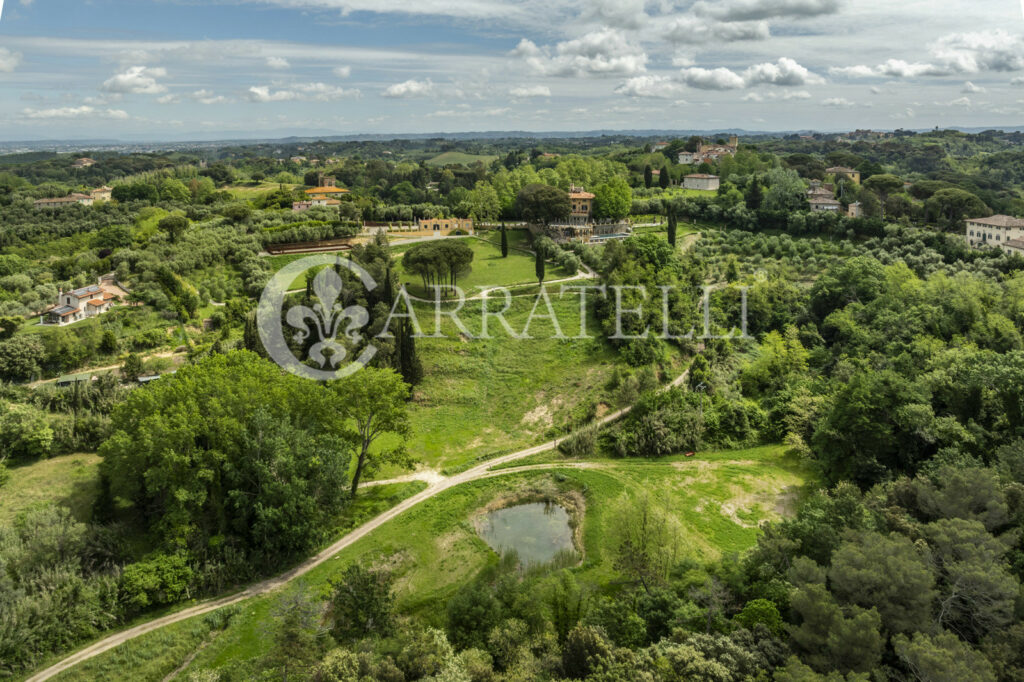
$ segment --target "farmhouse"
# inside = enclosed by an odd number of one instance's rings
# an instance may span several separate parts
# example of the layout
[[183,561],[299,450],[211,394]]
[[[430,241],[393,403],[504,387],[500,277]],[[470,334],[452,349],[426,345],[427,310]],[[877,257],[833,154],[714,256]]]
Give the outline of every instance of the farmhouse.
[[717,191],[720,187],[720,179],[718,176],[706,174],[691,174],[685,176],[683,184],[685,189],[708,191]]
[[92,159],[87,157],[83,157],[78,159],[72,163],[72,168],[78,169],[91,167],[97,163],[96,161]]
[[628,237],[632,230],[628,223],[621,221],[611,221],[595,222],[592,218],[595,195],[581,187],[571,186],[569,191],[570,205],[570,216],[566,221],[542,227],[531,225],[530,230],[535,234],[544,234],[558,243],[573,242],[600,242]]
[[94,201],[109,201],[112,197],[112,188],[107,186],[102,187],[91,190],[90,195]]
[[996,215],[986,218],[966,219],[966,234],[968,245],[973,248],[992,247],[998,247],[1008,252],[1019,253],[1021,249],[1017,242],[1024,242],[1024,219],[1017,218],[1005,215]]
[[700,144],[697,151],[693,152],[684,151],[679,153],[678,160],[680,164],[689,165],[697,165],[706,162],[717,161],[726,156],[731,156],[735,155],[738,149],[738,136],[731,136],[728,144]]
[[854,202],[849,205],[847,211],[847,216],[850,218],[858,218],[863,216],[863,210],[861,202]]
[[93,196],[84,194],[74,193],[64,197],[39,199],[34,202],[35,208],[60,208],[72,205],[77,205],[91,206],[95,200]]
[[[351,193],[346,189],[337,187],[336,180],[334,177],[320,177],[320,186],[305,190],[307,197],[312,200],[320,200],[337,199],[338,197]],[[327,204],[318,204],[322,206]]]
[[651,151],[656,152],[661,151],[669,146],[669,142],[659,141],[651,145]]
[[112,274],[100,278],[97,284],[66,292],[61,290],[58,296],[57,303],[46,312],[43,317],[43,323],[62,326],[105,313],[118,303],[125,291],[117,286]]
[[841,203],[833,198],[817,197],[812,197],[809,202],[811,211],[816,212],[839,212],[841,209]]
[[837,166],[826,169],[826,173],[837,176],[837,181],[839,177],[844,175],[848,177],[855,183],[859,184],[861,180],[861,173],[855,169],[841,166]]

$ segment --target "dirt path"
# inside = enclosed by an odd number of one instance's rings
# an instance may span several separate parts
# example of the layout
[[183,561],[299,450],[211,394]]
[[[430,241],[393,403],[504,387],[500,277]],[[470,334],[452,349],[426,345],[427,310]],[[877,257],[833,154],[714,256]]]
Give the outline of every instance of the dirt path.
[[[166,626],[277,590],[321,565],[343,550],[413,507],[453,487],[474,481],[522,471],[562,467],[586,468],[587,463],[562,463],[542,464],[491,471],[496,467],[556,448],[568,435],[535,446],[492,459],[447,478],[432,471],[418,472],[401,478],[374,482],[375,485],[415,480],[426,480],[429,486],[419,493],[405,500],[354,530],[317,554],[287,572],[254,584],[235,594],[198,604],[109,636],[75,653],[56,664],[30,677],[27,682],[41,682],[133,639]],[[630,412],[631,407],[626,407],[605,416],[596,423],[601,426],[614,422]],[[680,386],[687,380],[689,369],[664,388]]]
[[[120,369],[124,363],[112,365],[102,367],[90,368],[78,370],[73,374],[81,374],[105,372]],[[174,351],[166,351],[146,356],[142,356],[143,361],[153,358],[169,358],[184,354],[175,353]],[[25,384],[30,388],[36,388],[40,386],[56,382],[58,378],[41,380]]]

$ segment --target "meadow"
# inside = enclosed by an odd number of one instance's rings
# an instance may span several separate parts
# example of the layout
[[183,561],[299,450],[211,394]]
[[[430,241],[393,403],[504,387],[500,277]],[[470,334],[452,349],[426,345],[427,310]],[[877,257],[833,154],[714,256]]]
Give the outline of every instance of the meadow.
[[457,151],[448,151],[437,155],[425,162],[429,166],[433,166],[440,167],[452,165],[463,165],[468,166],[478,162],[488,165],[498,158],[496,155],[478,155]]
[[681,555],[700,562],[748,549],[757,541],[759,522],[789,514],[804,488],[813,478],[802,462],[786,454],[783,446],[768,446],[748,450],[700,453],[695,458],[673,457],[662,460],[611,460],[589,464],[586,470],[565,465],[543,471],[510,472],[502,477],[480,480],[448,490],[397,517],[280,592],[241,603],[234,607],[179,623],[131,641],[56,678],[62,680],[95,680],[116,672],[136,680],[161,680],[191,653],[196,654],[182,673],[246,662],[257,658],[269,647],[275,606],[284,595],[300,593],[316,598],[327,595],[330,580],[351,563],[388,568],[396,578],[397,610],[436,626],[444,625],[444,603],[484,567],[498,562],[499,558],[475,532],[470,518],[498,498],[511,502],[519,496],[577,496],[584,501],[582,536],[584,559],[574,570],[580,583],[605,583],[616,574],[607,513],[622,496],[649,495],[655,502],[673,511],[683,524]]

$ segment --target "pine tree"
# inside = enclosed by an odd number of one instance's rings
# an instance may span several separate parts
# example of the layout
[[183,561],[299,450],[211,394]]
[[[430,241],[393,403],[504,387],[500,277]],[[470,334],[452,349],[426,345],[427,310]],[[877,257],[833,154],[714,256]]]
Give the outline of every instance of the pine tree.
[[670,178],[669,171],[667,165],[661,169],[659,180],[659,186],[663,189],[667,189],[670,183]]
[[536,254],[535,271],[540,285],[542,285],[545,277],[545,262],[543,254],[538,250]]
[[675,210],[673,206],[669,205],[668,210],[668,242],[672,247],[676,247],[677,233],[677,222]]
[[644,172],[644,183],[646,188],[651,188],[653,184],[653,171],[651,165],[646,165]]
[[755,211],[760,209],[763,199],[763,192],[760,184],[756,179],[752,179],[747,189],[745,196],[745,202],[747,209]]
[[501,228],[501,250],[502,258],[507,258],[509,251],[508,239],[506,227],[504,223],[502,223]]

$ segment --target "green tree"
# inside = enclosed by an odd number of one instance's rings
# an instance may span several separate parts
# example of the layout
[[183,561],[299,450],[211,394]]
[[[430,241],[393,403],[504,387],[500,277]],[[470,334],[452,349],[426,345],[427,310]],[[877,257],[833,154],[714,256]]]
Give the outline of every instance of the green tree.
[[562,671],[565,676],[571,679],[585,679],[596,669],[601,659],[610,656],[612,647],[603,631],[597,627],[585,625],[578,625],[568,635],[562,650]]
[[279,598],[271,611],[271,644],[264,661],[267,667],[279,671],[285,682],[293,675],[298,679],[304,679],[301,673],[311,668],[319,656],[323,631],[319,624],[320,616],[320,605],[300,593],[290,593]]
[[143,363],[140,357],[134,353],[129,353],[126,357],[120,371],[123,379],[129,382],[135,382],[143,372]]
[[[405,452],[404,439],[410,432],[407,402],[410,388],[394,370],[368,367],[352,375],[333,382],[329,385],[337,399],[337,409],[342,420],[351,424],[355,431],[350,437],[355,444],[356,465],[349,492],[354,496],[363,475],[371,472],[388,463],[411,466],[412,461]],[[373,448],[374,444],[385,434],[389,434],[399,443],[389,448]]]
[[248,570],[268,569],[310,549],[325,536],[346,499],[345,489],[352,441],[336,411],[337,398],[320,384],[280,372],[280,368],[247,351],[235,351],[206,358],[127,396],[112,412],[111,435],[101,446],[100,474],[109,481],[112,496],[132,505],[132,514],[150,533],[153,540],[174,553],[184,548],[201,560],[223,560],[225,551]]
[[26,381],[39,374],[41,370],[41,365],[48,354],[41,339],[36,334],[16,339],[12,338],[5,341],[0,341],[0,379],[7,381]]
[[614,504],[609,533],[612,545],[615,549],[614,567],[631,579],[639,582],[645,591],[649,592],[667,579],[670,570],[680,558],[681,542],[681,529],[677,520],[656,502],[645,492],[637,498],[623,496]]
[[625,179],[621,177],[616,177],[598,186],[594,191],[595,196],[594,203],[594,216],[599,219],[618,220],[628,216],[632,206],[632,191]]
[[659,178],[659,187],[662,189],[667,189],[670,185],[671,181],[671,177],[667,166],[663,166],[660,173]]
[[55,433],[50,427],[44,413],[29,405],[0,403],[0,451],[13,460],[32,460],[49,456]]
[[670,203],[667,208],[667,238],[668,242],[672,247],[676,247],[677,241],[677,228],[678,222],[677,215],[677,211],[674,205]]
[[521,189],[516,198],[517,212],[524,220],[546,224],[569,217],[571,210],[571,203],[567,192],[559,188],[541,184],[530,184]]
[[20,327],[24,321],[23,318],[12,316],[4,316],[0,318],[0,341],[10,339]]
[[186,217],[178,215],[170,215],[160,220],[157,227],[163,232],[167,233],[172,243],[176,243],[188,227],[189,222]]
[[650,164],[645,166],[644,173],[644,182],[645,188],[651,188],[653,185],[653,170]]
[[370,636],[387,637],[392,631],[394,624],[394,598],[392,590],[393,578],[385,571],[372,571],[364,569],[358,564],[351,564],[338,579],[331,580],[328,616],[331,633],[337,641],[342,642],[358,640]]
[[507,230],[504,222],[501,226],[501,246],[500,246],[502,258],[507,258],[509,251],[509,246]]
[[540,285],[542,285],[545,277],[545,260],[544,255],[540,249],[538,249],[535,254],[535,274]]
[[990,663],[983,654],[973,649],[953,634],[945,631],[934,635],[922,632],[916,632],[909,636],[901,634],[893,638],[893,649],[900,660],[911,672],[914,679],[941,682],[994,682],[997,678]]

